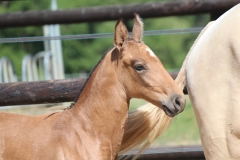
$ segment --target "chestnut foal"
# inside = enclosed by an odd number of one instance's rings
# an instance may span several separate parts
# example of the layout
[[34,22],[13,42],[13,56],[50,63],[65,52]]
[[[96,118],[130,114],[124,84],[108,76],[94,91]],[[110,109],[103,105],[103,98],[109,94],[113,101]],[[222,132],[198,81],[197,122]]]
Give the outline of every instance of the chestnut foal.
[[122,140],[128,116],[128,112],[129,102],[131,98],[142,98],[159,107],[164,109],[167,115],[173,116],[181,112],[185,105],[185,98],[182,92],[177,85],[164,68],[159,59],[154,54],[148,46],[142,43],[142,39],[143,25],[139,17],[135,14],[134,25],[131,38],[128,38],[128,32],[121,18],[115,26],[114,41],[114,47],[106,53],[90,74],[80,93],[79,97],[74,106],[61,112],[36,116],[29,116],[6,113],[0,113],[0,159],[42,160],[75,159],[93,160],[100,159],[104,160],[117,159],[118,153]]

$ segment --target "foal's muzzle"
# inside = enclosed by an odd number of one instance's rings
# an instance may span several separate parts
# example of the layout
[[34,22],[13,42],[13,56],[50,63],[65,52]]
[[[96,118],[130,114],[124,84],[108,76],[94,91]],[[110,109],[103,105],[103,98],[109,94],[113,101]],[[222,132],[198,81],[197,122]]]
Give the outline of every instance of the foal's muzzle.
[[164,111],[168,116],[173,117],[178,114],[182,112],[184,109],[186,102],[185,98],[181,96],[175,95],[171,97],[168,102],[162,102],[162,106]]

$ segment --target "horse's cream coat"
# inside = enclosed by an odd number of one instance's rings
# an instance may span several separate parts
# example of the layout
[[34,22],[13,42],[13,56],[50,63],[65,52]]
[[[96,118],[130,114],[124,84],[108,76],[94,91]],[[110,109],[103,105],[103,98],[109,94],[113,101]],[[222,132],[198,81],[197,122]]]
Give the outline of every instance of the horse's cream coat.
[[199,38],[193,47],[188,59],[186,68],[188,92],[192,103],[198,124],[205,156],[209,160],[225,160],[240,159],[240,81],[240,5],[237,5],[211,24]]

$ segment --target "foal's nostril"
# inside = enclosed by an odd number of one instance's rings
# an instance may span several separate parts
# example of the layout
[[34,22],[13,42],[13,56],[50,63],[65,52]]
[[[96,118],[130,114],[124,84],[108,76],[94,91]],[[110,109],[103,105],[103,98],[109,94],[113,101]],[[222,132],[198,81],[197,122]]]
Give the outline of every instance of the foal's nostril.
[[175,103],[180,106],[181,106],[180,100],[178,96],[175,100]]

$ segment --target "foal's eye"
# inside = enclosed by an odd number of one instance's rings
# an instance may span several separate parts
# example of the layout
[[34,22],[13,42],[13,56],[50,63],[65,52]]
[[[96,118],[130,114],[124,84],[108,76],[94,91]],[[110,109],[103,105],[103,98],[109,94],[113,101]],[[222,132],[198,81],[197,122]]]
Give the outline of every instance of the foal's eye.
[[139,72],[140,71],[146,70],[144,66],[140,64],[137,64],[134,66],[135,70]]

